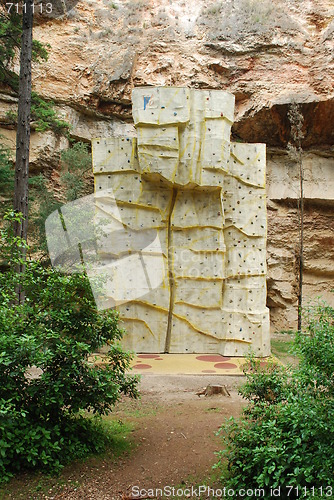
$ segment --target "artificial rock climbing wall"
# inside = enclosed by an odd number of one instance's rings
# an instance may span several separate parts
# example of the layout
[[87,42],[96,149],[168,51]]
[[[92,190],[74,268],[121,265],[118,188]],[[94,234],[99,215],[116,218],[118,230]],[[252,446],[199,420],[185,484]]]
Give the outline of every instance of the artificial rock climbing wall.
[[[132,96],[134,121],[137,131],[137,138],[116,137],[93,140],[93,161],[96,197],[112,188],[117,203],[119,223],[138,240],[142,232],[156,231],[161,247],[154,257],[160,259],[164,271],[159,285],[138,298],[117,305],[127,333],[124,340],[125,346],[137,352],[204,353],[218,353],[230,356],[243,356],[252,348],[257,356],[270,355],[269,328],[269,314],[266,305],[266,207],[265,184],[265,144],[229,143],[234,110],[234,95],[221,91],[199,90],[183,88],[135,88]],[[129,256],[139,251],[130,237],[127,244]],[[155,262],[146,260],[146,271],[151,272]],[[105,247],[103,253],[115,256],[115,249]],[[108,197],[103,194],[104,206],[97,209],[106,213],[105,204]],[[145,267],[145,252],[141,263]]]

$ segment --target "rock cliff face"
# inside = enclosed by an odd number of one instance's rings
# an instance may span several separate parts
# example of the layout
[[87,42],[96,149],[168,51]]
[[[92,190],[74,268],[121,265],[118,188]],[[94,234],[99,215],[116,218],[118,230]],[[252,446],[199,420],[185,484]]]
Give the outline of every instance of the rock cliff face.
[[[226,90],[236,95],[235,121],[232,130],[232,141],[267,143],[268,243],[268,300],[273,330],[296,328],[297,310],[297,275],[299,166],[287,155],[287,145],[291,136],[288,116],[289,104],[298,102],[304,118],[303,165],[305,172],[305,271],[304,288],[306,297],[320,296],[332,302],[334,242],[334,168],[333,164],[334,70],[333,58],[334,50],[334,3],[330,0],[262,0],[227,0],[223,1],[185,0],[88,0],[79,2],[61,18],[37,24],[34,31],[35,38],[51,45],[48,63],[34,66],[33,83],[37,92],[56,103],[60,114],[72,125],[72,137],[89,142],[93,138],[134,133],[131,115],[131,92],[134,87],[144,85],[186,86],[193,88]],[[32,133],[32,170],[56,168],[59,152],[67,144],[49,132],[45,134]],[[16,108],[15,98],[3,89],[0,99],[0,133],[7,137],[10,144],[14,145],[15,133],[6,126],[6,112]]]

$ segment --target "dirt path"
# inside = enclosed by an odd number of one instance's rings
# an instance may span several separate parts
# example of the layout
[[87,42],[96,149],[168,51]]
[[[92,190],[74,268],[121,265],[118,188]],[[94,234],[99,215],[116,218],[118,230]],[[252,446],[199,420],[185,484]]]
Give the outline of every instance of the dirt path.
[[[215,453],[222,447],[220,438],[214,435],[226,418],[239,415],[245,403],[238,394],[237,388],[243,381],[243,377],[205,376],[166,376],[144,375],[140,387],[141,399],[133,402],[126,397],[116,408],[110,417],[133,427],[130,437],[133,446],[130,452],[124,453],[117,458],[108,455],[79,462],[65,468],[60,478],[46,478],[42,476],[33,479],[28,474],[15,480],[3,498],[19,499],[112,500],[135,498],[136,488],[143,490],[168,486],[184,488],[199,485],[206,477],[209,481],[213,474],[212,467],[216,460]],[[220,395],[211,397],[197,396],[195,392],[210,384],[225,384],[231,393],[230,397]]]
[[[236,390],[241,381],[240,377],[171,376],[165,377],[148,375],[143,377],[141,385],[141,400],[135,402],[126,400],[119,404],[114,413],[114,417],[134,423],[132,438],[136,446],[128,457],[123,457],[116,463],[112,464],[107,460],[99,461],[95,466],[91,460],[72,471],[66,470],[67,481],[72,483],[80,477],[79,484],[76,488],[66,486],[61,493],[44,497],[57,499],[76,500],[83,499],[100,500],[123,499],[131,497],[136,491],[132,489],[136,486],[141,489],[160,488],[167,486],[183,487],[198,484],[204,478],[212,475],[212,466],[216,459],[214,452],[221,448],[220,439],[215,434],[226,417],[239,416],[244,403]],[[200,397],[195,393],[209,383],[226,384],[230,391],[231,397],[222,396]]]

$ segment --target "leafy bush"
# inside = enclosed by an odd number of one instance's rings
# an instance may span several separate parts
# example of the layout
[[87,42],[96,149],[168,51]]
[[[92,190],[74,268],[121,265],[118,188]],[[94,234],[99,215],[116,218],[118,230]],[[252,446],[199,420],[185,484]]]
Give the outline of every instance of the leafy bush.
[[334,312],[333,308],[326,304],[321,302],[308,308],[306,312],[306,319],[308,322],[308,335],[304,335],[298,332],[296,335],[296,344],[295,351],[302,356],[302,362],[299,369],[299,375],[302,379],[305,385],[313,389],[315,394],[321,393],[333,397],[334,395]]
[[[94,451],[101,451],[108,441],[104,436],[102,424],[97,420],[84,418],[82,411],[89,411],[99,416],[109,413],[122,393],[137,397],[136,378],[125,374],[132,356],[122,350],[118,343],[123,333],[119,326],[114,311],[97,312],[87,277],[83,274],[64,275],[54,269],[43,268],[39,262],[27,261],[25,275],[19,276],[15,271],[19,246],[23,244],[21,240],[12,237],[8,227],[0,231],[1,257],[9,263],[9,271],[0,275],[0,476],[4,481],[21,468],[34,467],[57,470],[68,461]],[[89,358],[97,349],[109,343],[108,362],[105,366],[95,366]],[[20,305],[15,304],[15,288],[21,282],[26,294],[25,304]]]
[[[307,491],[312,495],[312,488],[329,488],[334,486],[334,355],[334,310],[329,306],[323,304],[310,308],[307,333],[297,333],[294,349],[300,358],[299,366],[294,369],[271,365],[263,369],[255,358],[250,358],[250,370],[246,373],[247,381],[240,393],[250,402],[240,422],[230,419],[221,429],[228,449],[219,452],[219,460],[215,467],[223,469],[227,457],[228,473],[223,473],[224,486],[243,488],[266,488],[266,498],[271,498],[269,487],[281,487],[281,497],[298,498],[297,487],[300,493]],[[288,496],[288,487],[294,488]]]

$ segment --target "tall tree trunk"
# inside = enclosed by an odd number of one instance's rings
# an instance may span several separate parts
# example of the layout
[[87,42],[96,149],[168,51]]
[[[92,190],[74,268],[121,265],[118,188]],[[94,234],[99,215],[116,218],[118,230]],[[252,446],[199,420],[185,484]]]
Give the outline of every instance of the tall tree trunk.
[[300,188],[300,205],[299,209],[300,213],[300,223],[299,258],[299,279],[298,302],[298,331],[301,331],[302,327],[302,316],[303,294],[303,276],[304,258],[303,254],[304,232],[304,190],[303,186],[304,178],[302,159],[301,144],[299,147],[299,166]]
[[[31,95],[31,71],[32,49],[33,11],[33,0],[25,0],[22,6],[23,26],[20,60],[19,94],[18,109],[18,119],[16,145],[15,181],[14,192],[14,211],[23,215],[21,222],[14,222],[14,235],[27,241],[28,215],[28,187],[29,165],[30,129]],[[23,246],[20,253],[21,262],[18,266],[17,271],[23,274],[25,267],[26,251]],[[21,286],[17,288],[17,299],[19,303],[24,303],[24,293]]]
[[290,122],[291,128],[290,134],[292,141],[288,143],[288,155],[296,162],[299,167],[299,181],[298,214],[299,237],[298,248],[298,312],[298,331],[301,331],[302,327],[303,286],[304,250],[303,252],[304,244],[304,175],[302,157],[303,153],[302,146],[302,140],[304,137],[303,126],[304,122],[304,118],[299,106],[294,102],[292,102],[288,111],[288,118]]

